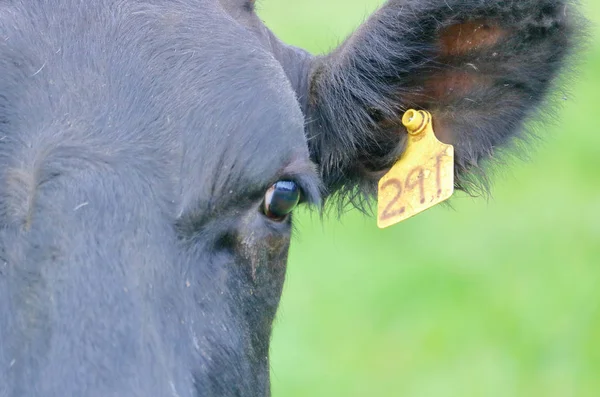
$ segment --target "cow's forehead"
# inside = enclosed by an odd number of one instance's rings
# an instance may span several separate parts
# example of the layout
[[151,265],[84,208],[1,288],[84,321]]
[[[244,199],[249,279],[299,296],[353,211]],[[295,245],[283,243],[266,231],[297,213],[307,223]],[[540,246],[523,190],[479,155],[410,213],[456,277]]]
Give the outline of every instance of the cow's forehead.
[[[0,24],[0,70],[3,77],[0,87],[10,113],[28,115],[27,119],[17,117],[12,126],[20,136],[23,147],[67,145],[120,157],[126,165],[128,157],[138,161],[145,156],[172,178],[170,187],[179,195],[178,211],[182,213],[227,197],[231,198],[261,190],[289,164],[300,164],[299,169],[307,169],[308,155],[303,129],[303,117],[293,91],[280,65],[256,35],[232,17],[231,9],[238,3],[230,2],[223,8],[219,2],[136,2],[56,0],[42,4],[35,10],[4,9]],[[78,8],[79,16],[74,18],[73,8]],[[22,156],[37,156],[35,150]],[[246,10],[240,1],[240,13]]]

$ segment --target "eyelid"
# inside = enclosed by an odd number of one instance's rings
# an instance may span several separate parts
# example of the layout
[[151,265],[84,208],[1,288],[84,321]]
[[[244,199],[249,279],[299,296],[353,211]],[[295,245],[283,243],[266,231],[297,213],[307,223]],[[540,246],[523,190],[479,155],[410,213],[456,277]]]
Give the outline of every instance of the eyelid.
[[310,206],[313,206],[320,209],[322,205],[322,185],[316,174],[308,173],[287,173],[278,178],[278,180],[290,180],[297,184],[301,192],[300,204],[306,203]]
[[322,197],[324,197],[325,190],[320,177],[317,172],[317,166],[301,153],[279,169],[279,171],[271,175],[269,183],[263,189],[261,197],[274,184],[278,181],[285,180],[289,180],[295,182],[302,192],[302,199],[301,203],[305,203],[320,210],[322,207]]

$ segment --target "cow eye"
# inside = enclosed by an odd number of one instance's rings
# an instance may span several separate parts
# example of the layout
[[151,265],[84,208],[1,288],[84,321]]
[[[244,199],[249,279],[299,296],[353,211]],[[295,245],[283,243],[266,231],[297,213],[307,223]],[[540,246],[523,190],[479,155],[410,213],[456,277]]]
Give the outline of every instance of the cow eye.
[[278,181],[269,188],[265,194],[263,205],[264,214],[269,218],[276,221],[283,221],[289,213],[298,205],[301,197],[301,190],[295,182],[291,181]]

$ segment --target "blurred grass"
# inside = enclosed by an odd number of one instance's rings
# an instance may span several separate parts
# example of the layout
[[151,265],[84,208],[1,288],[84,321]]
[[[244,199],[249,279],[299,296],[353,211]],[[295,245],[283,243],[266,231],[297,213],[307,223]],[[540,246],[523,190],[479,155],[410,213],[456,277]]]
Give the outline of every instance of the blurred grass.
[[[293,241],[286,284],[271,346],[273,397],[317,396],[496,397],[595,397],[600,396],[600,131],[600,29],[595,25],[593,41],[557,126],[548,130],[545,142],[533,151],[531,162],[513,162],[496,177],[491,201],[457,195],[453,200],[453,209],[438,207],[383,232],[376,228],[375,220],[352,212],[339,221],[332,218],[323,223],[316,216],[302,212],[296,218],[298,229]],[[320,1],[261,0],[258,11],[268,25],[285,41],[319,54],[329,51],[382,2],[378,0]],[[588,0],[585,11],[595,24],[600,23],[600,2]]]

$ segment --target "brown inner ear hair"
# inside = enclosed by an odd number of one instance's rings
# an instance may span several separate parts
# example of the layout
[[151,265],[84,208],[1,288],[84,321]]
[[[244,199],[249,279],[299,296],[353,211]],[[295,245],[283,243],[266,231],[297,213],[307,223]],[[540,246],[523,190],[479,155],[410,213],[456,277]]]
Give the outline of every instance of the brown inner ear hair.
[[[417,104],[429,108],[446,104],[450,104],[454,101],[464,98],[477,87],[489,86],[493,85],[493,79],[483,74],[479,74],[476,65],[471,65],[472,70],[466,70],[462,68],[448,68],[444,70],[437,70],[435,74],[428,76],[422,84],[422,91],[402,96],[403,102],[407,104]],[[481,20],[475,20],[448,26],[440,31],[438,40],[439,50],[439,62],[448,65],[452,62],[451,58],[458,58],[491,48],[509,36],[508,32],[496,24]],[[446,144],[451,144],[455,141],[453,131],[445,127],[442,119],[434,117],[433,125],[437,138]]]
[[[452,58],[461,58],[493,47],[509,36],[507,31],[497,25],[483,20],[477,20],[455,24],[442,29],[439,35],[440,63],[449,65],[453,62]],[[481,74],[475,64],[465,63],[465,66],[471,66],[465,70],[461,68],[449,68],[434,75],[425,81],[425,95],[441,103],[452,100],[458,97],[464,97],[478,87],[493,85],[492,77]]]
[[441,31],[439,40],[441,49],[441,56],[456,56],[463,55],[472,51],[496,45],[501,40],[507,36],[507,32],[497,25],[483,20],[476,20],[457,24],[445,28]]

